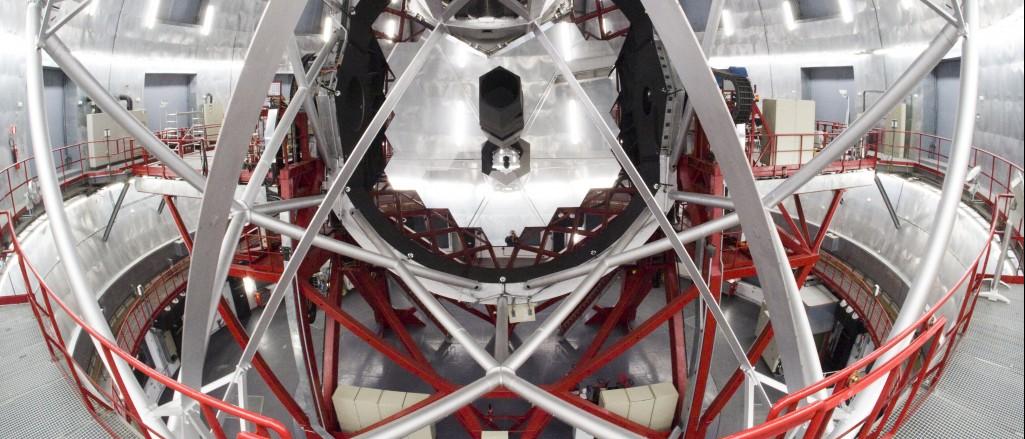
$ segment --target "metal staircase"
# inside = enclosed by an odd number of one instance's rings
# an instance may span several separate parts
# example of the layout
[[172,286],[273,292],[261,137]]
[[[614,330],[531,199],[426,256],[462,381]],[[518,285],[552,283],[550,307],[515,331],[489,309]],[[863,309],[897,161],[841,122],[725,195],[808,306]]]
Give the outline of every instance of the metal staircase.
[[[136,431],[122,422],[117,415],[98,406],[95,417],[84,405],[81,395],[66,378],[62,363],[52,361],[29,303],[0,306],[0,414],[0,438],[73,438],[77,439],[98,438],[108,438],[113,435],[103,427],[111,428],[116,436],[122,438],[141,437]],[[102,417],[104,422],[97,422],[96,417]]]

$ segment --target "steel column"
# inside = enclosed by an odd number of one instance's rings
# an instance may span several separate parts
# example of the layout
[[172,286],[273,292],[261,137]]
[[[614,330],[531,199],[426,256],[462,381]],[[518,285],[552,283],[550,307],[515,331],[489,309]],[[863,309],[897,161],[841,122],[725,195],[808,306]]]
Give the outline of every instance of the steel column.
[[[117,342],[86,278],[64,206],[64,202],[53,161],[45,108],[41,45],[46,41],[38,38],[42,33],[42,26],[47,24],[41,17],[40,0],[31,0],[26,4],[25,27],[25,65],[26,99],[36,173],[55,246],[59,253],[68,282],[84,321],[97,332],[109,340]],[[142,422],[159,434],[169,438],[170,432],[161,419],[152,415],[152,408],[145,393],[134,377],[133,371],[123,360],[115,359],[111,362],[104,362],[106,368],[115,378],[128,377],[124,382],[125,398],[138,409]],[[93,340],[97,352],[105,351],[100,343]]]
[[[272,80],[288,40],[280,37],[291,33],[306,3],[287,0],[269,0],[255,31],[234,90],[227,106],[218,141],[217,159],[213,161],[205,187],[196,234],[195,249],[190,265],[184,315],[179,380],[186,386],[197,388],[202,385],[202,372],[220,289],[224,280],[216,278],[220,253],[228,224],[229,215],[241,169],[241,165],[269,85]],[[229,242],[236,240],[236,234],[228,237]],[[262,339],[256,336],[256,344]]]
[[[726,180],[742,226],[747,235],[762,238],[748,241],[752,259],[758,268],[757,274],[766,296],[766,303],[776,331],[780,336],[777,344],[783,358],[788,388],[795,390],[811,385],[822,378],[822,372],[809,322],[783,247],[769,212],[763,205],[748,161],[725,102],[694,33],[680,5],[648,0],[643,0],[653,24],[666,48],[669,59],[683,82],[696,112],[701,118],[702,126]],[[742,349],[739,353],[742,362],[747,363],[747,358]],[[720,325],[725,325],[725,319],[718,319]],[[706,303],[714,310],[714,306],[706,299]]]
[[[710,309],[719,321],[728,345],[740,364],[746,363],[746,357],[743,349],[718,305],[712,300],[712,293],[702,279],[700,272],[664,213],[659,207],[652,193],[602,115],[590,99],[566,62],[561,57],[552,43],[538,26],[533,25],[533,33],[545,49],[574,93],[575,97],[580,101],[593,125],[599,130],[603,138],[632,182],[635,188],[662,231],[669,239],[670,244],[683,264],[698,291],[705,299]],[[728,120],[729,115],[720,94],[720,102]],[[710,73],[706,72],[712,83],[712,87],[717,87]],[[758,196],[757,188],[751,189],[754,198]],[[751,172],[745,161],[744,165],[749,177]],[[746,368],[753,373],[754,368],[747,364]],[[675,8],[682,14],[678,3]],[[762,216],[768,216],[762,208]],[[765,401],[769,400],[761,391]],[[750,185],[754,185],[752,175]],[[677,66],[679,72],[685,71]],[[539,330],[534,336],[541,335]],[[692,39],[694,32],[689,32]],[[687,18],[681,17],[685,23]],[[733,140],[739,142],[734,135]]]
[[[949,242],[952,229],[955,223],[968,169],[974,132],[978,98],[979,56],[977,47],[979,11],[978,0],[964,0],[965,33],[961,48],[962,54],[958,111],[955,123],[955,130],[942,191],[932,223],[928,244],[900,311],[892,326],[888,339],[894,338],[919,319],[926,306]],[[838,425],[838,431],[845,431],[853,427],[868,414],[881,393],[884,380],[878,380],[855,397],[844,420]],[[877,360],[882,365],[910,343],[910,339],[905,339]],[[949,23],[943,30],[953,27]]]

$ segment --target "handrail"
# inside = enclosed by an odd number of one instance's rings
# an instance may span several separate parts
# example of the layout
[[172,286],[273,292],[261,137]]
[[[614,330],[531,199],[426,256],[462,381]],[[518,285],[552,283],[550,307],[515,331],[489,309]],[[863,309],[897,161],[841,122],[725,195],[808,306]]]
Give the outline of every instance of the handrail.
[[[990,165],[979,173],[986,183],[987,194],[979,194],[993,210],[987,244],[955,285],[914,324],[862,359],[815,384],[784,397],[775,403],[764,423],[729,436],[739,438],[759,438],[779,435],[806,426],[805,437],[817,437],[823,434],[833,411],[858,392],[885,377],[885,389],[871,414],[855,428],[862,427],[861,435],[875,436],[881,433],[874,428],[889,428],[892,434],[917,406],[915,398],[925,383],[932,383],[940,378],[950,354],[969,324],[983,281],[991,276],[978,270],[987,266],[997,225],[1007,212],[1006,204],[1001,210],[1000,201],[1010,199],[1007,193],[1014,171],[1021,171],[1020,167],[987,151],[973,147],[972,166]],[[147,366],[88,326],[52,292],[35,269],[24,258],[14,230],[13,218],[17,213],[14,192],[34,177],[28,175],[28,158],[0,170],[8,176],[8,192],[0,197],[0,209],[5,199],[10,198],[15,212],[0,212],[8,220],[0,226],[11,235],[32,307],[53,356],[55,347],[68,361],[71,378],[76,382],[86,404],[91,408],[93,403],[105,404],[83,385],[78,370],[64,344],[50,305],[51,299],[87,334],[98,343],[108,364],[116,355],[136,370],[196,401],[211,427],[223,437],[214,410],[242,418],[257,426],[257,433],[266,438],[270,430],[285,438],[291,437],[279,421],[248,411],[185,386]],[[921,139],[947,140],[937,136],[921,133],[878,129],[868,134],[864,143],[866,154],[853,158],[851,166],[844,164],[832,171],[843,171],[861,167],[869,157],[872,164],[910,166],[940,175],[944,173],[944,155],[940,152],[923,150]],[[122,415],[139,426],[145,427],[133,403],[123,390],[122,376],[114,374],[121,398],[106,396]],[[957,317],[946,331],[947,318],[936,314],[963,287],[965,291]],[[880,152],[880,147],[894,149],[886,140],[899,137],[919,137],[918,145],[904,145],[905,151],[900,158]],[[873,364],[882,356],[909,338],[911,342],[885,364]],[[824,144],[843,124],[832,124],[827,133],[780,135],[773,136],[821,136]],[[66,164],[61,164],[62,186],[71,184],[89,174],[67,176]],[[26,179],[15,188],[9,174],[23,168]],[[134,144],[128,138],[129,151],[133,158],[116,170],[123,171],[135,165]],[[831,387],[829,396],[801,406],[801,402]],[[28,273],[37,279],[38,294],[45,304],[38,304]],[[43,315],[49,317],[53,337],[44,328]],[[898,406],[902,407],[896,422],[886,425]],[[154,162],[146,153],[142,154],[142,165]],[[81,149],[84,144],[76,144],[54,150],[77,147]],[[109,175],[115,173],[109,165],[103,172]],[[151,437],[156,433],[143,429],[145,437]],[[944,348],[937,362],[934,358],[940,348]],[[243,432],[239,437],[261,437]],[[81,164],[89,158],[81,156],[76,162]],[[1015,238],[1021,239],[1020,223]],[[998,164],[1007,170],[1001,176]],[[906,151],[917,152],[913,159]],[[903,405],[897,403],[906,394]],[[772,176],[777,171],[772,164]]]
[[121,347],[131,353],[136,354],[146,332],[152,325],[154,319],[179,293],[183,293],[187,279],[190,259],[186,257],[177,262],[157,277],[145,285],[141,296],[131,303],[124,312],[117,313],[113,327],[117,341]]
[[[156,162],[155,158],[150,155],[130,137],[120,137],[101,140],[78,142],[51,149],[51,153],[62,158],[55,163],[62,190],[88,178],[118,175],[135,168]],[[0,169],[0,184],[6,183],[6,188],[0,195],[0,211],[12,212],[11,219],[17,219],[21,213],[37,204],[26,200],[19,200],[20,196],[27,194],[28,186],[37,179],[33,171],[35,156],[30,156]],[[192,137],[186,146],[202,145],[204,149],[210,149],[210,142],[204,137]],[[219,126],[219,123],[201,126],[204,132]],[[89,152],[93,147],[106,152],[93,155]],[[188,148],[179,148],[179,155],[184,155]]]
[[[916,406],[914,399],[927,378],[933,382],[939,378],[954,346],[967,328],[983,281],[989,276],[978,270],[989,263],[991,243],[995,236],[1000,216],[993,215],[986,243],[971,265],[955,284],[912,325],[863,358],[840,371],[812,385],[783,397],[773,405],[764,423],[729,436],[731,438],[761,438],[777,436],[802,427],[810,421],[804,437],[819,437],[824,432],[831,413],[844,402],[879,379],[886,378],[884,390],[870,415],[855,427],[871,427],[878,421],[882,421],[880,428],[889,428],[888,435],[893,433]],[[963,286],[965,291],[958,316],[947,331],[942,331],[947,322],[947,318],[936,314]],[[873,364],[882,356],[909,339],[911,343],[882,365]],[[832,386],[834,391],[827,397],[799,407],[802,401]],[[888,427],[887,423],[898,405],[902,406],[897,420]],[[934,363],[933,358],[941,344],[945,349],[939,361]],[[860,435],[874,437],[881,431],[867,431],[863,428]],[[903,404],[896,404],[905,392],[907,396]],[[1001,199],[1010,199],[1010,195],[1000,195]],[[903,366],[899,373],[890,373]],[[862,377],[863,370],[872,370]]]
[[[280,421],[239,407],[186,386],[173,379],[151,368],[120,347],[116,341],[110,340],[100,334],[77,315],[49,288],[43,278],[25,257],[14,229],[10,212],[2,211],[0,217],[7,217],[3,226],[11,236],[13,249],[18,256],[19,267],[26,287],[26,293],[52,357],[57,362],[55,347],[67,362],[69,377],[78,388],[87,407],[95,413],[95,403],[111,407],[128,422],[139,428],[142,435],[147,438],[162,437],[145,425],[138,411],[139,402],[131,400],[124,387],[124,379],[136,379],[132,377],[123,377],[117,373],[111,374],[116,385],[108,394],[93,382],[90,387],[82,383],[89,380],[76,364],[63,341],[63,337],[55,319],[51,303],[55,303],[99,348],[107,364],[113,364],[116,356],[132,368],[195,402],[215,437],[226,438],[225,433],[217,418],[217,411],[240,418],[255,426],[256,433],[240,433],[237,437],[256,438],[270,438],[272,431],[278,438],[291,439],[291,434]],[[108,405],[103,399],[93,394],[94,389],[112,404]],[[30,281],[35,278],[35,285]],[[41,297],[43,304],[38,303]]]
[[886,336],[891,330],[894,316],[888,313],[887,308],[875,293],[864,281],[859,274],[830,254],[823,252],[813,270],[818,279],[834,293],[844,300],[856,311],[856,315],[860,316],[874,344],[880,346]]

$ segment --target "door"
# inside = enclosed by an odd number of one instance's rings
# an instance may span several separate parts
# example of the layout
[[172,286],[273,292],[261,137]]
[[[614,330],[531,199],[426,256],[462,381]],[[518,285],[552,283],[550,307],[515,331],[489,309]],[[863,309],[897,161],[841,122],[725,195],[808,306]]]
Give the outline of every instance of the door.
[[44,98],[50,144],[50,148],[53,152],[53,159],[59,178],[75,169],[79,168],[76,163],[79,153],[73,148],[62,148],[69,143],[66,129],[67,123],[67,115],[75,113],[66,108],[67,97],[66,90],[69,81],[61,70],[52,68],[44,68],[43,72],[44,92]]
[[856,95],[853,66],[839,66],[837,67],[824,67],[802,68],[802,99],[815,101],[815,117],[817,121],[848,122],[847,118],[854,110],[851,105],[852,97]]
[[[947,139],[952,139],[956,116],[959,96],[960,68],[960,59],[943,60],[934,68],[933,73],[935,80],[935,111],[932,112],[935,118],[934,125],[936,135]],[[949,154],[949,142],[940,142],[938,148],[943,155]]]
[[191,90],[195,75],[189,74],[153,74],[147,73],[145,77],[143,99],[143,104],[146,110],[148,123],[151,130],[160,130],[168,128],[183,128],[191,126],[193,114],[186,114],[195,108],[194,96]]

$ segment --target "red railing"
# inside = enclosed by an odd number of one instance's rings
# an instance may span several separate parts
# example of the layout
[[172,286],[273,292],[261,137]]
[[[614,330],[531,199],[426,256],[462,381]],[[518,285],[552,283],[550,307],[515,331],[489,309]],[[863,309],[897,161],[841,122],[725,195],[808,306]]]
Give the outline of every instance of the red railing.
[[[761,133],[749,129],[746,140],[746,150],[754,175],[758,178],[786,177],[792,174],[817,155],[819,150],[830,143],[839,135],[839,131],[793,134],[781,134]],[[821,172],[832,173],[874,168],[878,159],[873,143],[863,141],[858,145],[849,149],[840,159],[835,161]]]
[[815,266],[813,271],[816,275],[830,290],[854,309],[855,313],[863,322],[875,346],[880,346],[890,331],[893,322],[893,318],[880,298],[875,294],[875,290],[862,280],[862,276],[856,273],[843,263],[827,253],[821,252],[819,261]]
[[190,258],[184,258],[147,284],[142,291],[142,296],[138,298],[128,306],[127,310],[121,313],[115,318],[114,329],[119,346],[132,354],[137,353],[140,344],[148,330],[152,325],[154,318],[180,294],[184,293],[187,282]]
[[[87,142],[81,142],[52,149],[57,176],[63,189],[90,178],[101,177],[122,174],[130,170],[134,171],[148,164],[156,162],[142,146],[137,144],[133,138],[124,137]],[[6,187],[0,187],[0,210],[13,213],[12,218],[16,220],[25,212],[37,207],[38,201],[30,187],[37,178],[34,171],[35,156],[20,160],[0,170],[0,186],[6,182]],[[192,131],[182,131],[182,136],[175,139],[181,146],[168,146],[182,157],[198,148],[210,149],[210,143],[203,137],[189,137]],[[154,170],[146,175],[158,175],[162,173],[165,177],[174,177],[162,164],[158,164]],[[207,125],[202,127],[203,133],[220,125]],[[164,131],[157,134],[167,136]]]
[[[940,177],[945,176],[951,140],[930,134],[910,131],[879,130],[876,136],[878,142],[879,164],[912,167],[916,170],[925,172]],[[971,151],[969,168],[980,168],[974,180],[966,185],[972,196],[982,200],[992,209],[996,206],[996,200],[1000,195],[1010,193],[1013,180],[1018,173],[1022,172],[1022,166],[1014,163],[989,151],[974,146]],[[1023,223],[1019,222],[1016,226],[1016,239],[1021,240]]]
[[[782,437],[789,432],[797,432],[803,429],[803,438],[815,438],[823,436],[836,409],[865,389],[875,384],[882,384],[882,392],[869,413],[845,434],[859,429],[858,437],[892,437],[909,415],[919,406],[941,376],[955,346],[968,327],[983,281],[991,276],[979,271],[988,266],[991,246],[1001,214],[993,217],[985,246],[959,280],[912,325],[868,355],[840,371],[811,386],[785,396],[773,405],[764,423],[730,436],[732,438],[755,438]],[[959,311],[949,326],[947,317],[937,313],[961,291]],[[885,354],[892,354],[891,358],[880,364],[876,364]],[[821,392],[828,392],[828,396],[816,397]],[[1008,195],[999,198],[1009,201]]]
[[18,256],[19,270],[27,290],[24,294],[25,299],[30,305],[53,361],[63,361],[65,374],[81,395],[83,402],[95,418],[112,437],[120,437],[98,413],[104,410],[112,411],[137,430],[146,439],[164,437],[144,423],[138,409],[140,401],[133,401],[126,391],[124,379],[135,379],[135,376],[122,377],[120,373],[107,374],[105,381],[114,384],[107,386],[99,385],[83,372],[68,350],[55,317],[55,308],[63,313],[89,337],[100,350],[100,354],[106,364],[114,364],[115,358],[127,364],[131,369],[148,377],[181,394],[184,399],[196,403],[214,437],[225,438],[226,433],[217,418],[218,412],[247,421],[255,427],[255,433],[241,433],[236,437],[247,438],[271,438],[271,431],[277,438],[290,439],[291,435],[281,422],[241,408],[183,385],[151,368],[120,347],[118,343],[103,336],[87,324],[77,315],[48,287],[43,278],[26,259],[14,230],[10,212],[0,212],[0,216],[6,220],[3,225],[12,240],[12,252]]

